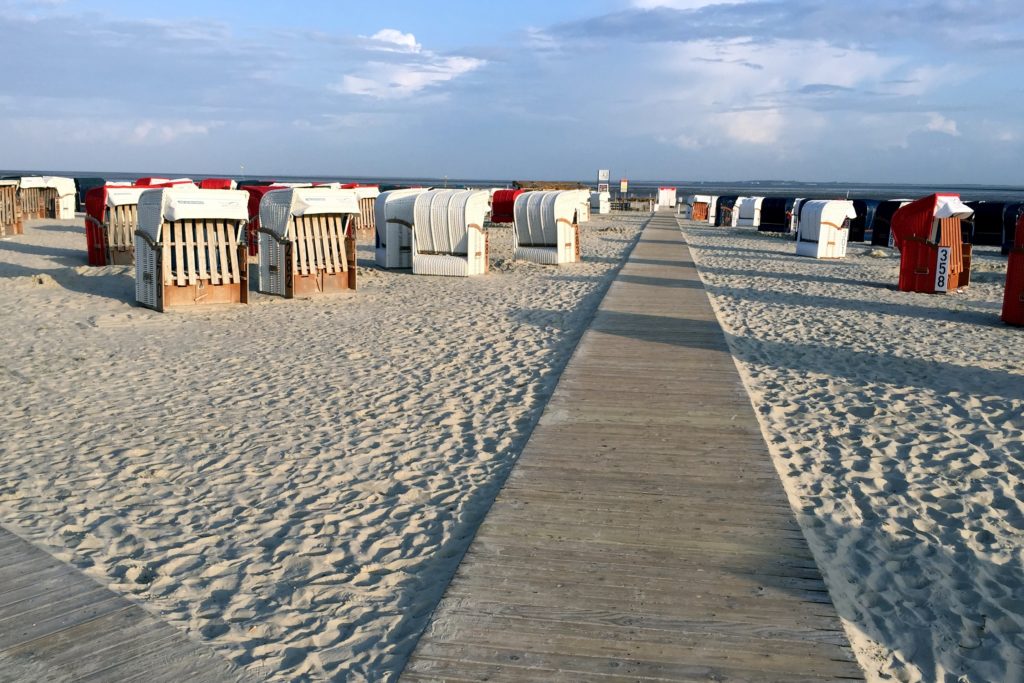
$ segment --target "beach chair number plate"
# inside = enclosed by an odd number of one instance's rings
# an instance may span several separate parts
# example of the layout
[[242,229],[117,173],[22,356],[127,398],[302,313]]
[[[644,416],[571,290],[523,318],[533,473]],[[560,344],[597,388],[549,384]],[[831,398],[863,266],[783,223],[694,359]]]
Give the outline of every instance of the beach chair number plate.
[[948,291],[949,264],[951,248],[947,247],[939,247],[937,251],[935,290],[937,292],[944,292]]

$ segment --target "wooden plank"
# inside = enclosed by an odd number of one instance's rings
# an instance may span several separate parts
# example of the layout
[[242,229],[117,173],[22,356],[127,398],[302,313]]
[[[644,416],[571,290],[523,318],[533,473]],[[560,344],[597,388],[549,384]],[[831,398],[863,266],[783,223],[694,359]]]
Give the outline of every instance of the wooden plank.
[[185,233],[185,241],[187,276],[188,285],[195,285],[197,281],[197,272],[195,258],[196,243],[195,236],[197,229],[197,222],[193,220],[182,221]]
[[241,274],[238,256],[237,224],[229,221],[226,225],[228,244],[228,250],[231,272],[231,282],[236,284],[241,282]]
[[825,586],[781,485],[725,339],[673,217],[657,215],[648,225],[580,342],[527,445],[475,537],[405,669],[408,680],[657,680],[814,681],[863,679]]
[[215,232],[217,236],[218,264],[218,270],[221,284],[227,284],[231,282],[229,270],[230,266],[230,262],[227,256],[227,242],[225,222],[221,220],[213,222]]
[[161,230],[161,240],[163,247],[163,253],[161,263],[163,279],[163,284],[166,286],[173,284],[171,269],[171,244],[173,240],[173,228],[172,224],[165,221],[162,225]]
[[213,221],[205,220],[202,225],[207,237],[207,248],[210,283],[216,285],[221,283],[221,272],[218,260],[218,248],[217,250],[218,235]]
[[[0,563],[0,639],[0,680],[12,683],[35,683],[39,681],[94,681],[106,683],[139,680],[155,683],[215,681],[247,681],[249,677],[234,665],[153,616],[138,606],[0,527],[0,546],[6,551]],[[9,571],[14,565],[22,569],[17,572]]]
[[340,270],[340,260],[338,254],[338,245],[332,230],[332,218],[329,216],[323,220],[323,232],[325,243],[325,253],[328,263],[328,273],[335,274]]
[[308,264],[306,252],[305,223],[302,217],[293,217],[294,231],[294,242],[297,248],[297,262],[298,268],[297,272],[302,275],[308,275]]
[[206,225],[204,221],[198,221],[196,224],[196,240],[197,262],[197,273],[198,279],[204,281],[210,278],[207,268],[207,254],[206,231]]
[[316,217],[317,229],[317,234],[321,256],[321,269],[331,274],[335,274],[334,260],[331,253],[331,242],[327,228],[327,222],[329,219],[321,215]]
[[177,221],[173,223],[172,233],[173,235],[175,262],[174,269],[175,278],[177,286],[185,286],[186,284],[184,254],[183,256],[184,234],[184,221]]

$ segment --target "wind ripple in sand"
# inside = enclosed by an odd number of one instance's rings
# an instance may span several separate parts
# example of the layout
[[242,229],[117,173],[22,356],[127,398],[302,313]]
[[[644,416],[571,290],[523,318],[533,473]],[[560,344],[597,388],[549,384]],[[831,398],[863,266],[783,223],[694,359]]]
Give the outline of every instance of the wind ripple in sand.
[[974,282],[964,293],[941,296],[897,292],[898,257],[878,258],[870,246],[852,245],[847,260],[832,262],[795,257],[794,242],[741,229],[705,229],[689,226],[683,229],[756,407],[778,469],[870,680],[984,682],[1024,680],[1024,376],[1021,365],[1022,332],[998,321],[1006,260],[990,249],[975,249]]
[[[158,314],[130,305],[125,267],[86,276],[37,254],[85,252],[82,234],[34,232],[33,268],[52,273],[61,287],[38,288],[22,277],[16,254],[2,253],[0,311],[5,323],[0,391],[8,407],[0,428],[0,511],[6,524],[219,649],[227,657],[275,680],[384,680],[398,672],[515,458],[615,270],[640,230],[641,216],[596,219],[582,228],[585,263],[555,268],[512,263],[510,229],[491,230],[492,256],[506,264],[502,271],[477,279],[419,277],[364,267],[358,294],[303,302],[258,297],[252,305]],[[372,259],[372,249],[360,247],[360,258]]]

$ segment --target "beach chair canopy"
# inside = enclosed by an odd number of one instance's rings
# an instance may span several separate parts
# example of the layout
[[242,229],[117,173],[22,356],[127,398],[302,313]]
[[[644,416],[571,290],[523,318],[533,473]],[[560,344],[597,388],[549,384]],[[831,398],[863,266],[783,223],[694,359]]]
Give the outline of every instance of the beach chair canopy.
[[901,248],[902,242],[910,237],[933,242],[938,242],[937,220],[952,218],[965,219],[970,218],[974,213],[972,209],[961,201],[958,194],[932,194],[916,200],[897,210],[892,219],[891,229],[895,246]]
[[21,188],[26,189],[36,188],[43,189],[56,189],[58,197],[75,196],[77,191],[74,179],[72,178],[55,176],[27,176],[21,178],[19,183]]
[[190,183],[185,185],[157,188],[141,193],[138,203],[138,213],[139,231],[146,235],[152,243],[160,243],[163,237],[162,230],[164,223],[185,220],[232,220],[245,221],[248,217],[248,193],[237,190],[201,190]]
[[799,224],[799,239],[806,241],[818,241],[823,228],[843,229],[847,227],[846,221],[856,218],[856,211],[852,201],[844,200],[811,200],[803,202]]
[[462,190],[433,190],[417,194],[414,207],[415,222],[414,231],[416,252],[423,254],[438,254],[467,255],[470,230],[482,231],[482,227],[487,210],[488,193],[484,191]]
[[199,181],[198,186],[202,189],[213,189],[232,190],[237,188],[237,184],[235,180],[228,178],[206,178]]

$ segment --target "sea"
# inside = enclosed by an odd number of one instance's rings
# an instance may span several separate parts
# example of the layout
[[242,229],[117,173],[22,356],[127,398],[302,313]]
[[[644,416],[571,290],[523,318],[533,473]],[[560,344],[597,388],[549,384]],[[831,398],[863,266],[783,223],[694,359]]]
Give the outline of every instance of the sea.
[[[823,199],[911,199],[937,192],[958,193],[964,201],[1024,202],[1024,186],[971,184],[949,185],[862,183],[836,181],[824,182],[810,182],[783,180],[716,181],[671,180],[629,180],[627,198],[655,197],[659,187],[675,187],[680,198],[693,194],[792,197]],[[453,188],[510,188],[516,180],[526,181],[535,179],[404,177],[351,176],[288,176],[232,175],[241,185],[248,181],[317,182],[347,182],[388,186],[448,187]],[[175,171],[133,171],[113,172],[10,169],[0,171],[0,176],[50,175],[80,178],[103,178],[107,180],[132,180],[141,176],[202,179],[210,174]],[[556,182],[577,182],[596,190],[596,180],[566,179]],[[613,197],[619,198],[619,181],[611,182]]]

